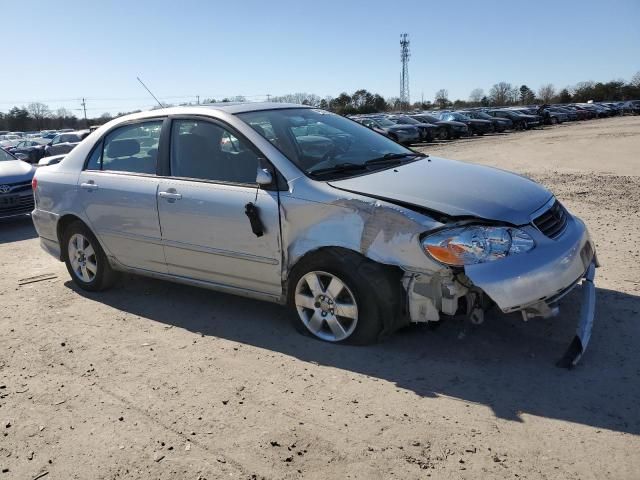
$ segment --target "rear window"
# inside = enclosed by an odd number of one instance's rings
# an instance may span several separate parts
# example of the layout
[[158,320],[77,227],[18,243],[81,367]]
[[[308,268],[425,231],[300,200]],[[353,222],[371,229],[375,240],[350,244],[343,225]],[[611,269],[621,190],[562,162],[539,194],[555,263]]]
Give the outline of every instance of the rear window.
[[155,174],[156,170],[158,151],[162,120],[122,126],[112,131],[99,144],[93,151],[88,161],[86,169],[93,170],[113,171],[148,174]]

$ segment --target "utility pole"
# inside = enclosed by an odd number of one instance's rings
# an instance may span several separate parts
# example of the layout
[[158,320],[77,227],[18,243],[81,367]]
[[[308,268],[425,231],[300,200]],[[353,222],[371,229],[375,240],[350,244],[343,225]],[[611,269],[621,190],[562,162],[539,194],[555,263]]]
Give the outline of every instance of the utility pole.
[[199,106],[200,102],[200,96],[198,95],[196,95],[197,103]]
[[267,100],[269,103],[271,95],[269,94],[265,95],[267,96]]
[[84,113],[85,127],[88,128],[89,128],[86,111],[86,99],[84,98],[82,98],[82,102],[81,104],[83,108]]
[[400,35],[402,72],[401,70],[400,100],[401,104],[407,109],[410,104],[409,79],[408,64],[410,56],[410,48],[409,50],[410,43],[407,32]]

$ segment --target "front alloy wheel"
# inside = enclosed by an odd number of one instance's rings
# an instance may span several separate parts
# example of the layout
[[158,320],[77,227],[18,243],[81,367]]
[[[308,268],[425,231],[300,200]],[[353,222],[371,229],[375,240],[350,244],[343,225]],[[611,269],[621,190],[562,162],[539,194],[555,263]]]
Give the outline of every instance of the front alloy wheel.
[[68,257],[73,272],[78,278],[84,282],[89,283],[93,282],[96,276],[98,269],[98,259],[94,248],[89,240],[83,235],[79,233],[75,233],[70,237],[68,247]]
[[296,286],[294,301],[300,319],[307,329],[315,336],[323,340],[331,342],[339,342],[348,339],[356,328],[358,321],[358,306],[354,295],[347,285],[335,275],[321,271],[312,271],[301,277]]

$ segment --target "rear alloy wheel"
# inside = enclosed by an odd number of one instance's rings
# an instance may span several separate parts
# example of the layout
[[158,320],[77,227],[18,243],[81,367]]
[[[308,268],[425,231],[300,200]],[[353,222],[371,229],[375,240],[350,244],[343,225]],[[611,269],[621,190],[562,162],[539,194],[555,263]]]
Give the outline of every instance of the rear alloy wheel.
[[90,291],[98,291],[108,288],[114,282],[116,275],[112,269],[98,241],[88,228],[81,221],[76,221],[66,228],[63,239],[65,263],[73,281],[82,289]]
[[354,294],[344,282],[335,275],[321,271],[312,271],[303,276],[298,282],[295,292],[295,306],[301,321],[311,334],[323,340],[330,342],[340,342],[349,338],[358,325],[358,306]]
[[98,270],[98,262],[95,250],[88,239],[80,233],[76,233],[71,236],[68,245],[68,256],[74,275],[82,281],[86,283],[90,283],[94,281]]

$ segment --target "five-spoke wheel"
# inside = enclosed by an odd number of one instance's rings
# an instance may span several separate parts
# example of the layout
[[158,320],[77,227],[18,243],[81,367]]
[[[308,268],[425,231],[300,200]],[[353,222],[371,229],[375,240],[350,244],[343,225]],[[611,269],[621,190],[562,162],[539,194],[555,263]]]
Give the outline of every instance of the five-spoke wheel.
[[68,245],[68,257],[74,274],[83,281],[89,283],[94,280],[98,269],[98,262],[95,250],[90,241],[83,235],[79,233],[75,233],[70,237]]
[[301,320],[308,330],[314,335],[326,341],[337,342],[347,339],[355,330],[358,320],[358,308],[354,294],[340,278],[330,273],[319,271],[312,271],[300,278],[296,287],[295,296],[295,305]]

